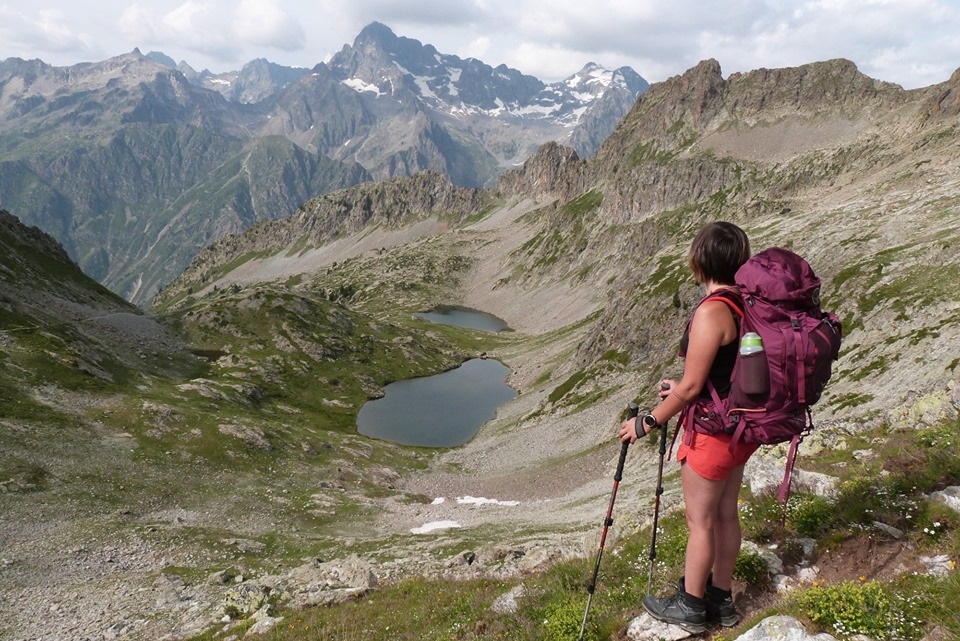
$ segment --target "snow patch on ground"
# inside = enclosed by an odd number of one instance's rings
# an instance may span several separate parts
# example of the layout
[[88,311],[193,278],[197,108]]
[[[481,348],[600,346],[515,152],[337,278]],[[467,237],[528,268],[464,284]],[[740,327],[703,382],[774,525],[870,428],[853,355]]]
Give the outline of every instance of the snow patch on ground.
[[462,527],[461,524],[456,521],[448,520],[438,521],[427,523],[422,526],[410,529],[411,533],[416,534],[425,534],[434,531]]
[[[483,506],[492,505],[512,507],[520,504],[521,501],[492,499],[483,497],[462,496],[456,498],[455,501],[458,505],[468,505]],[[414,534],[423,534],[438,530],[463,527],[459,522],[451,520],[442,520],[438,521],[429,522],[419,527],[412,528],[410,531]],[[446,503],[446,497],[437,497],[430,504],[436,506]]]
[[515,506],[520,504],[520,501],[511,500],[501,501],[503,500],[485,498],[481,497],[464,496],[456,498],[457,504],[489,505]]
[[[503,500],[480,497],[475,497],[467,495],[455,499],[456,503],[462,505],[488,505],[517,506],[521,502],[514,500]],[[432,501],[431,505],[440,505],[447,501],[445,497],[437,497]]]

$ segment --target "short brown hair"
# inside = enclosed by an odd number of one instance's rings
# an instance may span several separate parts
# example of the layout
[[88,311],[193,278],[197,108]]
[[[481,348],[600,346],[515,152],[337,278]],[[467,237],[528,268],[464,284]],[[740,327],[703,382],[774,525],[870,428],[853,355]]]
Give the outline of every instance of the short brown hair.
[[742,229],[730,222],[718,221],[703,226],[695,237],[691,245],[688,257],[690,266],[697,282],[702,284],[710,281],[725,285],[734,285],[736,271],[750,256],[750,246],[748,237]]

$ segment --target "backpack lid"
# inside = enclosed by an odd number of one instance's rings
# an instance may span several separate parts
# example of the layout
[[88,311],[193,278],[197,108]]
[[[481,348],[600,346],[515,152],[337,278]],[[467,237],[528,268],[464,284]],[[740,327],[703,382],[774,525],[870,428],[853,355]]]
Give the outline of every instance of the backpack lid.
[[740,267],[736,274],[736,283],[745,299],[754,297],[790,308],[801,308],[818,307],[820,303],[820,290],[821,282],[805,259],[792,251],[781,247],[771,247],[755,255]]

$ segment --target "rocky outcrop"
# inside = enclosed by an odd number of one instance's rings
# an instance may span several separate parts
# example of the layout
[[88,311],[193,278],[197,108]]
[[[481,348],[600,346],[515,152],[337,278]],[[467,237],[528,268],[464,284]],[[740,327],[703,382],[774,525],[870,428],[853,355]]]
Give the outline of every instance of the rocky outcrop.
[[585,162],[581,161],[574,149],[555,143],[549,143],[542,146],[535,155],[525,162],[522,168],[507,173],[500,177],[497,184],[497,190],[507,196],[521,196],[532,197],[538,200],[547,201],[557,199],[565,202],[583,191]]
[[[0,210],[0,244],[5,246],[5,255],[8,260],[17,261],[20,266],[18,270],[27,270],[33,272],[37,277],[35,264],[19,259],[23,251],[44,255],[64,268],[79,274],[78,269],[62,246],[51,236],[35,226],[27,226],[21,223],[20,219],[5,210]],[[6,266],[9,270],[12,265]]]
[[482,190],[457,187],[444,175],[434,171],[425,171],[410,177],[398,178],[359,186],[354,189],[337,191],[310,200],[292,216],[282,220],[258,224],[244,234],[226,236],[204,248],[182,274],[156,297],[154,304],[159,305],[207,281],[212,273],[222,265],[254,252],[280,251],[296,242],[312,246],[321,246],[337,238],[351,235],[370,228],[397,229],[433,218],[441,225],[454,224],[493,201],[491,194]]
[[713,114],[728,120],[735,120],[740,126],[753,124],[760,120],[768,121],[787,114],[808,117],[823,113],[835,117],[839,115],[854,116],[869,112],[878,107],[890,107],[901,103],[909,96],[897,85],[876,80],[861,73],[853,62],[842,58],[781,69],[764,69],[732,74],[725,83],[723,108]]
[[932,118],[947,119],[957,116],[960,112],[960,69],[957,69],[952,75],[949,81],[936,90],[936,94],[930,99],[927,111]]

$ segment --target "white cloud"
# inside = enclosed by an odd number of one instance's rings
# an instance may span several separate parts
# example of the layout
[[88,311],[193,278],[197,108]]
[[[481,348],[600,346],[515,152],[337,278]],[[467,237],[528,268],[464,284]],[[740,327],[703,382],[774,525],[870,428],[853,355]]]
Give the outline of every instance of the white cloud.
[[161,22],[164,28],[165,40],[172,40],[181,46],[211,54],[221,54],[232,49],[230,34],[224,30],[224,14],[217,11],[216,7],[209,3],[189,0],[161,17]]
[[135,42],[141,42],[145,44],[156,42],[159,38],[150,13],[138,4],[134,4],[125,9],[118,19],[118,26],[122,34]]
[[465,25],[484,18],[483,3],[472,0],[419,0],[415,2],[398,2],[394,0],[321,0],[320,4],[326,11],[334,13],[342,20],[361,26],[377,21],[388,24],[433,25]]
[[83,49],[89,48],[91,39],[87,34],[74,32],[69,25],[66,17],[60,10],[41,10],[36,26],[49,47],[70,50],[79,47]]
[[491,41],[489,37],[485,36],[481,36],[474,39],[464,47],[454,53],[463,59],[474,58],[480,60],[484,60],[486,55],[491,47]]
[[693,0],[592,0],[423,0],[413,3],[379,0],[105,0],[84,4],[71,0],[43,0],[44,12],[22,0],[0,5],[0,33],[6,54],[40,58],[55,64],[68,64],[129,51],[134,47],[157,49],[197,67],[208,64],[214,72],[233,69],[260,56],[287,65],[312,66],[352,41],[363,27],[375,20],[384,23],[398,35],[434,45],[441,52],[477,58],[493,66],[505,64],[549,82],[569,76],[590,60],[609,67],[628,65],[653,82],[683,72],[705,58],[716,58],[725,73],[796,65],[840,57],[852,59],[865,74],[912,88],[945,81],[960,62],[960,8],[955,0],[730,0],[719,4]]
[[[596,59],[595,52],[575,51],[561,47],[530,42],[525,42],[507,49],[501,54],[508,66],[518,69],[526,74],[535,76],[545,81],[555,81],[569,76],[578,71],[588,62],[601,62]],[[605,59],[601,58],[604,62],[608,62],[609,58]]]
[[233,21],[233,34],[240,42],[288,51],[296,51],[302,49],[305,44],[306,34],[300,23],[284,11],[277,0],[241,0]]
[[281,0],[241,0],[238,4],[221,0],[188,0],[166,10],[161,7],[134,4],[127,8],[120,17],[119,24],[126,36],[142,46],[180,49],[199,53],[224,61],[246,62],[255,57],[270,57],[269,53],[260,51],[242,59],[240,51],[253,51],[264,48],[279,51],[300,51],[306,46],[306,33],[300,22],[283,8]]
[[[717,58],[726,72],[751,70],[761,66],[769,68],[792,66],[836,58],[852,59],[862,72],[872,77],[901,83],[911,88],[943,81],[951,75],[949,55],[934,48],[957,42],[956,26],[949,27],[950,35],[946,43],[934,44],[944,24],[957,25],[960,15],[944,3],[933,0],[872,1],[832,0],[811,0],[792,4],[790,8],[755,24],[751,32],[739,34],[713,29],[705,30],[697,43],[702,55]],[[916,63],[939,58],[940,64]],[[958,49],[955,43],[952,48],[955,55]]]
[[0,5],[0,39],[7,54],[25,58],[41,57],[42,52],[56,52],[74,55],[81,59],[85,59],[97,50],[94,37],[83,31],[77,31],[71,26],[69,17],[64,11],[55,9],[45,9],[37,11],[34,15],[12,9],[7,5]]
[[199,52],[229,60],[236,48],[232,43],[229,33],[224,30],[223,14],[211,3],[189,0],[167,11],[158,11],[151,6],[136,4],[129,6],[119,17],[118,24],[123,33],[138,46],[145,47],[173,48]]

